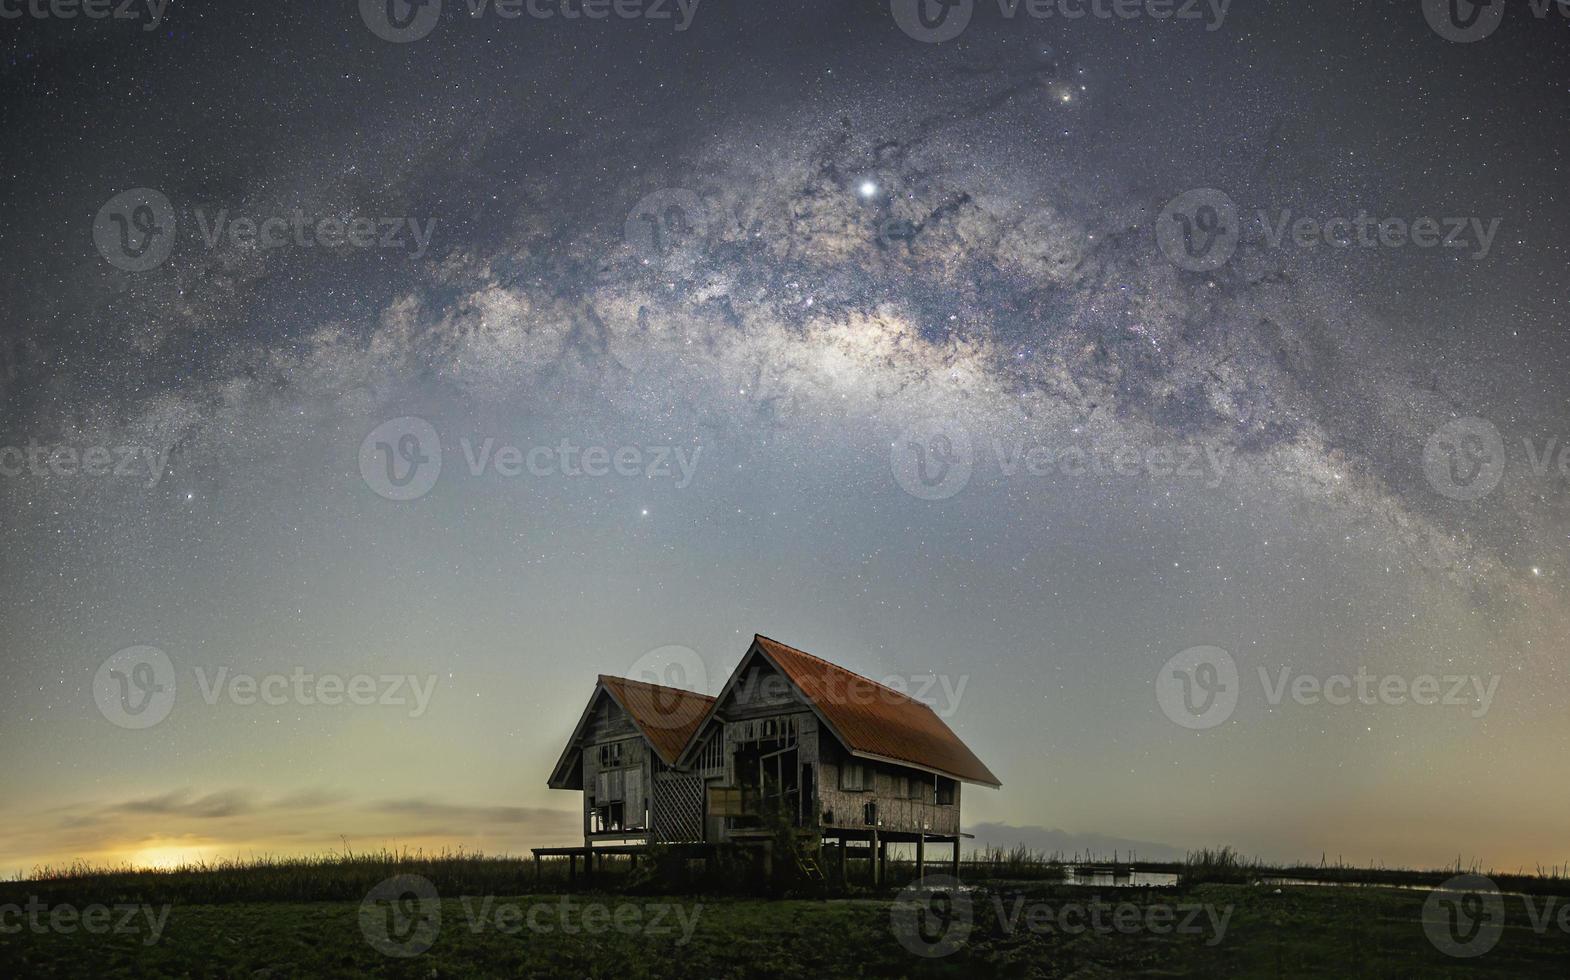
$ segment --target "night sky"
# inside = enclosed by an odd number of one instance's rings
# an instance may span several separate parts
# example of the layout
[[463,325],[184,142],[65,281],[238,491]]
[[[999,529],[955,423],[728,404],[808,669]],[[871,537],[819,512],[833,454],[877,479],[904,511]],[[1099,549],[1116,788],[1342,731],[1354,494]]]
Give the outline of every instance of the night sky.
[[[1265,858],[1528,868],[1567,860],[1570,636],[1570,279],[1570,9],[1515,1],[1458,40],[1436,4],[1235,1],[1160,20],[1141,4],[1068,0],[1080,19],[982,0],[954,38],[927,37],[913,2],[622,0],[601,19],[542,0],[515,18],[457,0],[415,9],[403,44],[377,2],[175,3],[132,20],[68,19],[6,0],[0,25],[4,108],[0,166],[0,873],[71,860],[138,861],[395,846],[513,851],[574,840],[579,798],[544,784],[599,674],[649,674],[715,693],[758,631],[875,678],[931,687],[950,724],[1004,783],[965,792],[965,821],[1003,839],[1137,842],[1148,853],[1225,843]],[[236,695],[230,678],[370,677],[376,704]],[[1437,682],[1436,704],[1355,695],[1356,675]],[[1221,714],[1182,719],[1173,680],[1224,696]],[[1349,704],[1291,692],[1342,675],[1355,678]]]

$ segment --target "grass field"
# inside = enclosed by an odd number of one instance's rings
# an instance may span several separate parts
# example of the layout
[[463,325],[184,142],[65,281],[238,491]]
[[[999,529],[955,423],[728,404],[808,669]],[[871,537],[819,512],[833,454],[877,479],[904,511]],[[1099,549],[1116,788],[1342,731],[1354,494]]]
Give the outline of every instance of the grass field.
[[[1473,959],[1447,955],[1430,935],[1448,936],[1444,912],[1463,897],[1449,892],[1439,906],[1428,887],[1281,885],[1202,880],[1237,875],[1238,861],[1225,857],[1208,862],[1184,884],[1160,888],[1101,888],[1063,883],[1037,867],[954,894],[856,890],[844,896],[764,898],[735,894],[661,894],[626,869],[599,882],[616,890],[567,892],[551,867],[543,890],[532,890],[532,867],[522,860],[461,855],[426,858],[386,854],[149,873],[77,869],[78,874],[0,884],[0,977],[406,977],[533,976],[730,978],[769,977],[1423,976],[1564,977],[1570,954],[1570,899],[1503,893],[1497,930],[1479,938],[1462,928],[1463,951],[1491,947]],[[966,867],[972,880],[1008,861]],[[400,887],[375,892],[391,874]]]

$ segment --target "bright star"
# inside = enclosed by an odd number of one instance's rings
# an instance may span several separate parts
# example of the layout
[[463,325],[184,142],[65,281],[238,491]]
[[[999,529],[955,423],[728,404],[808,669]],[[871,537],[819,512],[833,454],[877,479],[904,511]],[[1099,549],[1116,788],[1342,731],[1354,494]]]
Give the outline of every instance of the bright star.
[[863,181],[859,188],[860,195],[865,198],[870,198],[876,195],[878,191],[878,187],[876,183],[870,180]]

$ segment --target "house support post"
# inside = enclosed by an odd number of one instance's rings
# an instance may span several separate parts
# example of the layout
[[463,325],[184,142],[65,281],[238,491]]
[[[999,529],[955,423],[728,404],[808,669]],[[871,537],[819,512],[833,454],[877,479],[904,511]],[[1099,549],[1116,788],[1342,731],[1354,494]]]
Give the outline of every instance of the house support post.
[[871,883],[875,886],[881,884],[879,873],[879,853],[880,843],[878,831],[874,828],[870,833],[868,853],[869,859],[869,876]]
[[916,877],[918,881],[924,876],[924,868],[925,864],[924,855],[924,834],[918,833],[915,844],[915,869]]
[[848,885],[847,866],[847,843],[843,833],[839,838],[837,847],[838,851],[838,855],[837,859],[838,863],[839,881],[841,887]]
[[953,839],[953,850],[951,866],[951,873],[952,877],[958,880],[960,872],[960,861],[961,839],[957,834]]

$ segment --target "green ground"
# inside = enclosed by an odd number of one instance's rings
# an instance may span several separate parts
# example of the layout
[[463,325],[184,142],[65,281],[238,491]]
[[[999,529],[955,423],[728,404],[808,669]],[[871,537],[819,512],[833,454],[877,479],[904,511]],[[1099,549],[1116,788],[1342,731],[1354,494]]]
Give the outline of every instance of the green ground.
[[[1523,898],[1507,896],[1505,929],[1492,950],[1472,960],[1445,956],[1428,940],[1421,921],[1426,892],[1378,888],[1203,885],[1189,889],[1137,890],[1028,884],[973,895],[973,928],[968,942],[947,957],[921,958],[900,945],[888,898],[820,901],[574,894],[568,923],[596,925],[594,933],[562,931],[560,895],[440,902],[440,924],[427,951],[406,959],[384,955],[365,938],[359,901],[174,906],[157,941],[149,945],[146,920],[135,935],[88,935],[28,930],[0,936],[0,976],[385,977],[554,976],[640,978],[907,976],[1098,977],[1102,976],[1563,977],[1570,971],[1570,936],[1560,927],[1559,900],[1542,929],[1534,929]],[[1229,916],[1218,942],[1212,920],[1196,913],[1197,934],[1154,933],[1140,924],[1127,931],[1058,931],[1051,919],[1069,902],[1086,908],[1094,896],[1109,904],[1129,902],[1124,921],[1164,923],[1164,912],[1145,920],[1152,906],[1205,907]],[[1020,915],[1012,931],[998,921],[994,896]],[[677,905],[692,927],[689,941],[681,942],[682,920],[654,906]],[[367,922],[385,927],[387,909],[376,907]],[[535,931],[520,918],[538,904]],[[583,919],[584,903],[606,908]],[[1104,924],[1115,922],[1115,907],[1102,911]]]

